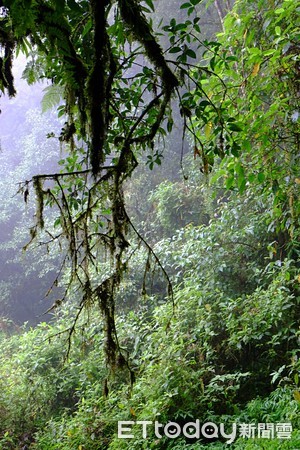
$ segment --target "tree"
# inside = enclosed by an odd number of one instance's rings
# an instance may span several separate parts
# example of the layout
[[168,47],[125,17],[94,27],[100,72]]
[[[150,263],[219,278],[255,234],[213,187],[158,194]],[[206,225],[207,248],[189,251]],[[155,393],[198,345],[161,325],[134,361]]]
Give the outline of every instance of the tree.
[[[281,260],[288,252],[291,257],[298,256],[299,218],[299,166],[298,162],[299,148],[299,56],[298,3],[287,0],[274,3],[261,1],[237,2],[232,11],[224,20],[224,32],[218,36],[218,43],[209,47],[204,56],[206,62],[215,73],[207,87],[211,94],[209,101],[202,102],[202,110],[196,112],[195,124],[198,138],[198,147],[203,148],[207,165],[222,161],[219,170],[214,178],[222,178],[228,189],[243,192],[258,187],[264,195],[264,202],[274,204],[269,219],[269,229],[277,234],[274,253]],[[220,116],[224,122],[220,135]],[[194,95],[200,95],[196,90]]]
[[[121,24],[108,15],[107,33],[113,55],[120,55],[121,68],[112,81],[109,99],[105,103],[109,113],[104,144],[106,158],[95,171],[92,161],[92,111],[82,121],[79,96],[72,85],[62,53],[60,63],[53,61],[54,48],[45,53],[37,40],[40,36],[36,28],[34,64],[27,67],[27,73],[33,78],[48,68],[56,84],[48,90],[44,103],[55,104],[66,87],[66,104],[73,105],[59,140],[64,148],[69,146],[69,154],[61,160],[62,172],[36,176],[23,186],[24,198],[35,185],[38,200],[37,225],[31,230],[33,240],[44,230],[52,242],[67,243],[67,253],[72,259],[63,266],[70,271],[69,292],[76,299],[80,287],[82,292],[69,333],[69,343],[76,325],[86,332],[73,337],[76,345],[66,380],[58,371],[61,366],[61,341],[57,339],[66,329],[64,317],[52,327],[44,325],[26,335],[21,353],[10,359],[16,340],[3,346],[3,373],[14,374],[3,386],[3,444],[13,448],[25,440],[9,434],[15,423],[29,425],[30,434],[38,428],[32,448],[57,448],[139,448],[153,445],[163,448],[224,448],[226,443],[192,442],[183,439],[159,440],[151,433],[147,442],[139,435],[134,440],[116,439],[115,419],[130,420],[143,417],[167,422],[176,420],[181,425],[197,417],[204,423],[209,420],[227,424],[232,417],[236,423],[261,423],[265,420],[299,425],[299,269],[292,259],[284,259],[286,246],[269,245],[269,259],[265,247],[287,229],[290,240],[297,234],[297,216],[291,215],[293,203],[297,203],[297,108],[290,93],[297,85],[297,54],[287,55],[281,44],[290,48],[288,38],[298,32],[294,27],[296,12],[294,2],[287,0],[279,3],[242,0],[224,22],[224,33],[218,42],[202,42],[207,51],[198,66],[189,63],[195,54],[187,39],[199,39],[194,29],[187,32],[189,24],[173,20],[164,28],[170,39],[170,49],[179,85],[173,89],[181,109],[184,131],[189,130],[194,140],[194,158],[205,176],[224,181],[228,191],[238,195],[226,195],[207,226],[196,227],[190,224],[156,246],[177,285],[175,292],[176,315],[171,304],[163,304],[151,311],[144,309],[119,318],[117,336],[114,318],[115,294],[130,259],[136,257],[136,266],[141,266],[132,230],[144,244],[150,256],[160,263],[149,244],[140,235],[125,208],[122,188],[145,152],[150,168],[163,160],[154,136],[148,139],[155,123],[157,139],[173,127],[169,106],[162,107],[166,96],[160,71],[151,65],[134,70],[143,60],[144,50],[137,48]],[[100,349],[102,344],[95,309],[89,327],[80,313],[92,303],[98,303],[106,321],[106,355],[111,366],[128,365],[125,354],[132,351],[130,368],[139,366],[139,377],[130,393],[122,371],[108,386]],[[86,54],[75,47],[89,74],[84,82],[83,99],[89,106],[89,77],[95,71],[93,43],[95,23],[78,17],[72,13],[84,3],[68,1],[64,13],[73,31],[86,26]],[[169,194],[175,186],[161,185],[155,194],[161,208],[172,205]],[[48,204],[56,207],[55,231],[48,231],[44,209]],[[65,414],[58,418],[51,406],[58,392]],[[191,17],[198,1],[192,0],[181,5]],[[281,68],[291,84],[279,83],[274,76]],[[266,398],[276,380],[281,382],[279,388]],[[300,440],[297,428],[290,443],[287,447]],[[248,448],[266,444],[259,440],[249,442]],[[103,251],[105,245],[111,252],[113,264]],[[278,439],[269,441],[269,448],[278,448]],[[118,18],[120,1],[112,4]],[[83,362],[85,354],[89,360],[78,368],[77,360]],[[27,392],[31,395],[28,402],[20,401]],[[246,441],[242,438],[235,446],[243,448]],[[80,398],[68,403],[73,392]],[[59,113],[64,113],[67,106],[59,105]],[[293,187],[293,202],[287,201]],[[12,388],[17,379],[19,389]],[[197,19],[190,24],[197,27]]]
[[[110,365],[125,364],[124,357],[119,349],[114,320],[115,311],[114,294],[121,280],[131,253],[129,238],[129,228],[141,239],[156,262],[159,262],[152,250],[133,225],[125,209],[123,194],[123,184],[137,166],[140,154],[147,150],[149,167],[161,163],[162,154],[155,149],[155,142],[172,129],[171,98],[177,95],[185,128],[192,115],[189,105],[184,101],[180,87],[191,81],[188,77],[189,60],[197,58],[193,47],[199,45],[199,19],[195,13],[199,0],[183,5],[191,18],[179,24],[174,18],[164,29],[170,40],[169,54],[176,55],[176,60],[167,61],[165,54],[160,46],[147,14],[155,10],[152,0],[147,0],[144,5],[137,0],[76,1],[72,0],[30,1],[26,3],[16,0],[3,1],[1,16],[1,46],[4,50],[0,77],[2,90],[13,96],[15,91],[11,68],[14,50],[23,51],[30,59],[25,70],[29,83],[41,78],[52,79],[52,85],[46,92],[44,104],[52,105],[61,100],[63,104],[59,106],[59,114],[67,117],[59,138],[62,146],[70,153],[61,163],[64,169],[59,173],[37,175],[23,185],[22,191],[26,199],[33,184],[37,199],[36,224],[31,230],[32,241],[44,227],[44,208],[47,204],[57,209],[56,232],[49,235],[53,242],[64,240],[68,243],[64,263],[71,273],[67,291],[75,283],[82,291],[75,323],[70,329],[71,334],[82,310],[92,302],[98,302],[104,317],[106,336],[106,353]],[[114,261],[105,277],[98,273],[97,261],[102,261],[106,258],[104,249],[109,249]]]
[[[6,0],[2,9],[1,45],[5,51],[1,69],[2,90],[15,94],[11,68],[14,47],[32,57],[26,68],[27,79],[31,82],[40,77],[51,79],[53,84],[47,91],[43,104],[52,105],[60,101],[59,114],[67,119],[59,137],[61,145],[70,152],[61,162],[63,169],[60,173],[36,175],[22,187],[25,198],[33,184],[37,198],[36,226],[31,229],[32,240],[44,226],[44,207],[50,205],[57,209],[56,231],[50,234],[51,242],[63,241],[68,245],[63,267],[68,267],[70,278],[66,292],[73,286],[80,288],[82,293],[74,323],[69,330],[72,335],[80,312],[92,302],[98,303],[104,317],[106,336],[106,355],[111,366],[126,365],[116,334],[114,296],[134,249],[133,234],[145,245],[151,258],[162,267],[151,247],[139,233],[126,211],[123,192],[124,182],[134,173],[142,154],[146,152],[149,169],[162,162],[162,153],[156,144],[173,128],[171,100],[175,98],[182,117],[183,138],[187,130],[194,138],[194,158],[200,158],[202,171],[208,176],[216,160],[223,160],[221,171],[228,189],[237,187],[242,193],[250,182],[268,180],[275,196],[275,211],[281,201],[293,204],[295,196],[287,190],[283,200],[279,181],[287,171],[275,172],[284,159],[281,152],[270,150],[273,156],[264,161],[269,148],[263,135],[260,140],[258,130],[263,116],[265,130],[272,129],[268,142],[275,140],[277,131],[270,121],[276,108],[282,110],[281,118],[291,110],[280,96],[279,87],[277,102],[265,112],[274,86],[273,79],[281,61],[289,67],[282,66],[283,77],[298,70],[295,60],[297,45],[290,36],[293,30],[288,24],[293,22],[296,11],[292,1],[287,0],[277,7],[264,8],[263,2],[258,2],[263,23],[257,15],[254,1],[240,28],[237,18],[235,32],[230,43],[201,40],[197,10],[200,0],[193,0],[183,3],[180,8],[187,13],[186,19],[178,23],[174,17],[162,28],[170,43],[166,52],[162,50],[148,14],[156,10],[151,0],[142,3],[137,0],[76,1],[72,0],[30,1]],[[266,84],[259,87],[263,89],[263,99],[254,93],[260,80],[257,76],[262,66],[267,66]],[[106,249],[110,252],[113,262],[105,274],[99,271],[98,261],[106,261]],[[252,17],[261,33],[258,42],[248,27]],[[238,2],[236,12],[224,21],[226,39],[226,27],[238,17]],[[253,171],[247,175],[246,166],[253,155]],[[234,52],[235,44],[245,38],[246,44]],[[201,64],[194,64],[196,57],[205,50]],[[271,48],[271,42],[277,35],[277,48]],[[293,146],[298,140],[297,130],[293,132]],[[245,51],[250,55],[238,63]],[[256,144],[257,150],[252,156],[252,149]],[[169,294],[172,289],[167,276]],[[250,123],[254,116],[256,128]],[[260,170],[265,163],[268,170]],[[247,129],[251,125],[250,139]]]

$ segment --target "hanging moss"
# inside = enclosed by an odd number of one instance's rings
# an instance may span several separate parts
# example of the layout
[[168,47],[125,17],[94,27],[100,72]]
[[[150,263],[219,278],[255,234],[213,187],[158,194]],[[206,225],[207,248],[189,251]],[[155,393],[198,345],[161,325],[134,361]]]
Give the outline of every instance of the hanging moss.
[[98,301],[102,314],[104,318],[104,328],[105,336],[104,349],[106,356],[107,362],[114,371],[115,367],[116,369],[118,344],[117,341],[115,323],[115,311],[113,294],[115,281],[113,277],[111,277],[103,282],[97,289],[96,294],[97,292]]
[[[63,15],[48,4],[44,3],[37,8],[37,17],[38,31],[46,36],[46,45],[41,39],[37,45],[42,48],[44,53],[49,53],[49,49],[60,58],[63,68],[64,76],[66,103],[66,111],[69,116],[69,124],[74,123],[72,116],[74,107],[77,100],[81,128],[80,131],[82,136],[86,136],[86,130],[87,118],[86,113],[87,105],[85,89],[86,82],[88,75],[88,69],[83,61],[76,51],[70,37],[71,31],[70,25]],[[39,39],[37,33],[34,33],[34,39]]]
[[[37,176],[32,179],[37,199],[36,223],[39,229],[44,228],[44,192],[42,180],[51,178],[57,189],[50,192],[51,199],[58,209],[60,216],[61,235],[68,242],[68,257],[72,263],[69,287],[74,280],[81,288],[82,296],[78,314],[93,301],[97,301],[102,312],[105,328],[105,338],[104,349],[109,367],[114,370],[118,367],[127,368],[133,381],[133,375],[119,346],[115,321],[115,293],[120,285],[126,268],[125,253],[129,246],[128,231],[130,226],[136,233],[138,238],[142,240],[130,222],[126,212],[123,194],[123,184],[137,166],[137,161],[133,151],[133,145],[152,145],[162,123],[172,95],[179,83],[175,75],[168,66],[164,58],[162,49],[158,44],[137,0],[91,0],[89,3],[92,22],[90,37],[89,57],[79,53],[71,35],[72,27],[71,22],[48,3],[36,1],[35,23],[30,23],[32,29],[26,31],[26,36],[30,35],[39,49],[48,59],[50,77],[54,74],[58,79],[54,81],[65,85],[66,113],[68,117],[59,139],[70,143],[71,148],[75,150],[76,136],[83,137],[88,146],[88,168],[79,172],[84,173],[85,203],[78,204],[66,186],[78,173],[69,173]],[[126,124],[117,149],[118,159],[114,159],[114,166],[104,169],[103,167],[109,147],[108,135],[111,120],[110,111],[113,90],[119,83],[117,76],[123,61],[115,61],[113,37],[108,34],[107,16],[113,3],[119,8],[119,13],[132,37],[143,46],[146,55],[156,69],[156,76],[161,78],[161,88],[154,92],[154,99],[144,106],[140,115],[128,128]],[[109,249],[112,256],[111,276],[95,288],[89,266],[95,266],[95,253],[91,242],[97,233],[90,232],[89,225],[101,205],[101,197],[104,191],[111,210],[110,225],[103,233],[99,233],[98,245]],[[139,128],[153,111],[154,121],[140,133]],[[53,55],[59,59],[58,70],[51,72]],[[94,174],[94,186],[89,189],[88,173]],[[2,76],[11,66],[2,61]],[[11,79],[6,76],[5,79],[8,87]],[[76,324],[77,317],[71,329],[71,334]],[[12,61],[9,53],[7,61]],[[74,213],[74,203],[78,207]],[[104,186],[102,190],[98,186]]]
[[170,91],[179,85],[179,81],[168,66],[163,55],[163,52],[157,41],[153,35],[151,28],[142,11],[141,6],[137,0],[118,0],[121,16],[136,40],[142,44],[145,50],[146,55],[159,71],[163,82],[164,89]]
[[108,74],[110,63],[109,41],[106,30],[107,25],[106,18],[106,8],[109,2],[100,2],[96,0],[91,0],[91,6],[94,29],[94,63],[87,84],[87,92],[90,116],[90,129],[91,133],[90,154],[92,170],[95,176],[98,173],[100,165],[104,163],[105,157],[104,147],[106,139],[108,122],[108,108],[109,92],[107,92]]
[[44,217],[43,213],[44,209],[44,195],[42,181],[40,177],[36,176],[37,177],[33,177],[33,184],[35,191],[37,203],[36,210],[36,219],[38,228],[43,229],[44,227]]
[[3,88],[7,90],[9,97],[13,97],[16,93],[12,71],[13,52],[15,47],[15,42],[11,34],[1,29],[0,32],[0,44],[4,49],[4,58],[0,57],[0,80],[2,83]]

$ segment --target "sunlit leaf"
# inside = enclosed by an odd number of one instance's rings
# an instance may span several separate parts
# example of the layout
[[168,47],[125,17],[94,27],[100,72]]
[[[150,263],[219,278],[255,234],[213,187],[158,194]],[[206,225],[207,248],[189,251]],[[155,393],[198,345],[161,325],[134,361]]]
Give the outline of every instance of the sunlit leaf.
[[260,63],[256,63],[256,65],[255,63],[251,74],[254,78],[255,75],[256,77],[260,69]]

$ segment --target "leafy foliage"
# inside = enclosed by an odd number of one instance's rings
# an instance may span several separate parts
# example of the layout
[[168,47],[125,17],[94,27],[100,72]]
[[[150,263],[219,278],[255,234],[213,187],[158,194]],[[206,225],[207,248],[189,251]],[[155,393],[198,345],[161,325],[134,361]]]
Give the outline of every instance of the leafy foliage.
[[[113,368],[116,364],[117,355],[120,351],[114,325],[114,296],[127,266],[129,242],[128,229],[151,251],[150,247],[133,225],[126,211],[123,195],[123,185],[138,165],[140,155],[146,151],[150,170],[162,162],[162,150],[153,148],[174,126],[170,99],[175,95],[182,117],[184,131],[193,127],[191,118],[196,106],[194,100],[188,101],[182,91],[189,90],[195,83],[189,72],[190,61],[196,59],[196,51],[201,45],[197,2],[191,2],[187,12],[187,18],[181,22],[173,18],[162,28],[169,38],[167,52],[174,58],[168,62],[148,15],[154,7],[151,1],[143,5],[137,0],[125,0],[98,2],[49,1],[38,0],[25,8],[23,3],[15,0],[6,0],[3,12],[4,45],[9,45],[10,39],[14,45],[32,57],[25,71],[30,83],[39,78],[51,79],[53,86],[48,87],[42,107],[54,105],[63,96],[65,103],[59,106],[59,116],[66,115],[66,121],[59,138],[62,145],[70,150],[63,172],[36,175],[24,183],[23,191],[34,188],[37,199],[36,227],[32,231],[32,241],[45,226],[44,213],[48,205],[56,208],[58,232],[50,235],[53,242],[59,241],[66,252],[64,268],[71,274],[64,299],[73,285],[80,287],[82,294],[80,305],[81,312],[90,302],[98,303],[107,321],[107,356]],[[109,276],[96,282],[94,261],[107,250],[112,254],[114,259]],[[140,64],[143,56],[150,64]],[[6,59],[11,65],[12,53]],[[71,258],[71,268],[67,262]]]
[[[211,448],[220,449],[228,446],[221,440],[157,439],[152,429],[146,440],[135,426],[135,438],[120,440],[117,435],[117,420],[158,420],[162,423],[173,421],[183,424],[193,419],[218,423],[289,422],[294,426],[290,441],[236,439],[233,448],[294,448],[299,442],[299,300],[297,165],[298,133],[297,98],[298,47],[296,21],[298,3],[287,0],[275,4],[255,1],[239,1],[224,21],[224,31],[217,42],[201,41],[196,0],[182,3],[188,17],[182,22],[172,17],[162,29],[168,35],[170,60],[166,59],[144,14],[156,8],[153,2],[119,1],[100,4],[68,1],[36,2],[27,10],[22,24],[17,14],[23,6],[16,2],[8,2],[9,16],[16,43],[30,36],[31,44],[37,47],[39,64],[44,59],[44,75],[53,78],[54,84],[65,88],[67,121],[60,135],[61,145],[70,147],[70,153],[61,161],[62,172],[32,177],[38,199],[37,226],[31,231],[34,239],[38,229],[44,230],[44,209],[48,204],[56,209],[55,229],[50,236],[54,243],[66,237],[69,258],[63,265],[69,299],[65,294],[56,322],[2,340],[2,369],[10,381],[2,384],[0,411],[6,419],[1,422],[1,442],[8,450],[25,445],[33,449],[74,449]],[[199,183],[163,182],[153,190],[151,197],[157,212],[152,228],[156,233],[150,246],[126,212],[122,185],[132,175],[145,150],[144,160],[151,170],[160,165],[163,156],[157,139],[173,129],[170,99],[176,93],[184,130],[192,135],[195,160],[204,178],[210,179],[217,192],[208,202]],[[157,296],[149,295],[147,282],[153,260],[160,266],[173,290],[173,304],[167,302],[158,277],[153,276]],[[177,220],[188,199],[193,223]],[[116,297],[122,307],[122,294],[125,306],[115,319]],[[141,55],[150,59],[149,67],[140,66]],[[201,44],[203,51],[200,64],[194,64]],[[134,270],[124,277],[129,262],[133,263]],[[206,206],[204,218],[197,204]],[[142,276],[140,268],[143,258],[145,270]],[[140,72],[131,76],[136,65]],[[111,250],[107,256],[102,248]]]
[[[243,246],[242,241],[255,245],[265,234],[265,216],[256,214],[254,198],[248,204],[233,196],[223,204],[208,226],[189,227],[177,232],[171,240],[160,241],[162,255],[169,244],[169,266],[177,285],[174,295],[175,310],[169,302],[157,305],[154,299],[125,314],[118,315],[117,326],[120,347],[130,355],[129,360],[135,375],[135,382],[130,385],[127,370],[118,371],[113,378],[108,378],[101,334],[102,320],[95,308],[79,319],[69,355],[65,361],[67,349],[65,331],[77,311],[72,302],[62,311],[53,325],[42,324],[24,333],[1,338],[1,373],[10,380],[2,383],[1,410],[5,417],[1,424],[2,444],[8,449],[25,444],[34,449],[61,449],[138,448],[225,448],[222,442],[190,442],[179,438],[173,441],[166,439],[159,440],[149,431],[148,439],[143,439],[139,427],[134,428],[135,439],[126,440],[117,438],[117,420],[157,420],[161,423],[172,421],[183,424],[198,417],[202,424],[206,421],[237,423],[291,422],[294,428],[292,439],[285,442],[286,448],[293,448],[299,438],[299,374],[298,341],[299,337],[298,270],[293,261],[272,261],[266,251],[264,264],[260,252],[252,256],[252,264],[248,261],[249,270],[244,272],[245,284],[235,284],[236,252],[232,252],[219,238],[226,235],[228,242],[235,242],[247,255],[247,245]],[[237,449],[252,445],[262,445],[260,441],[238,439],[231,445]],[[248,230],[233,225],[237,220],[248,221]],[[268,448],[278,448],[278,440],[264,441]],[[222,271],[215,269],[222,264],[229,275],[224,277]],[[206,248],[214,243],[216,251],[208,252]],[[249,233],[251,227],[260,232]],[[253,209],[250,215],[250,203]]]
[[[222,159],[220,169],[215,177],[223,178],[227,189],[237,189],[242,193],[251,185],[256,184],[265,192],[268,200],[273,202],[272,227],[278,231],[288,232],[295,252],[297,247],[298,201],[298,186],[299,122],[298,118],[299,96],[298,82],[299,58],[298,2],[284,1],[277,3],[276,8],[259,1],[246,4],[238,2],[224,20],[224,32],[220,35],[217,43],[207,42],[207,49],[203,56],[204,70],[212,70],[216,73],[205,86],[210,95],[200,102],[196,111],[195,126],[199,127],[198,138],[198,146],[203,154],[204,164],[212,164],[215,159]],[[200,87],[195,90],[194,95],[201,100],[201,87],[206,81],[200,70],[196,69],[194,75],[198,81]],[[219,116],[222,116],[222,128],[220,136]]]

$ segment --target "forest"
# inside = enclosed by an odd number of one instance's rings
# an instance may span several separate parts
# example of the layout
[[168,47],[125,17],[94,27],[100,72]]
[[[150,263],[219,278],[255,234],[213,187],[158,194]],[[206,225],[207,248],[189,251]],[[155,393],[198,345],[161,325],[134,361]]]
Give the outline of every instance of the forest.
[[226,450],[300,450],[300,124],[300,0],[10,0],[0,1],[0,171],[1,210],[0,215],[0,450]]

